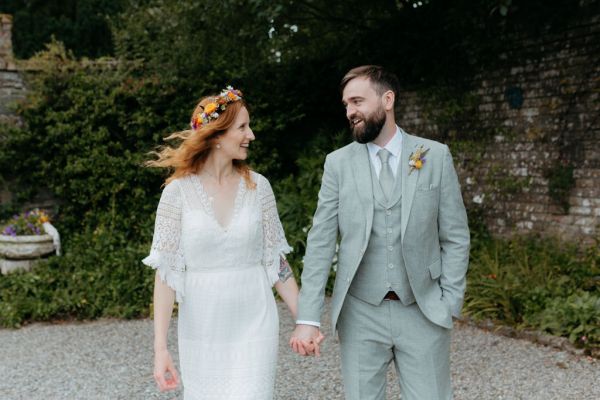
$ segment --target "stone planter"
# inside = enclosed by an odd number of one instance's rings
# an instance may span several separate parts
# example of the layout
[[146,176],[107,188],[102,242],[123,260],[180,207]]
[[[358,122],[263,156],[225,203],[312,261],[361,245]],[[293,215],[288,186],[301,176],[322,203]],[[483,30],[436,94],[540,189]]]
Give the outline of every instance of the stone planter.
[[14,236],[0,235],[0,270],[2,274],[6,274],[12,271],[21,269],[30,270],[34,264],[38,259],[55,251],[52,236],[45,234],[43,235],[32,235]]

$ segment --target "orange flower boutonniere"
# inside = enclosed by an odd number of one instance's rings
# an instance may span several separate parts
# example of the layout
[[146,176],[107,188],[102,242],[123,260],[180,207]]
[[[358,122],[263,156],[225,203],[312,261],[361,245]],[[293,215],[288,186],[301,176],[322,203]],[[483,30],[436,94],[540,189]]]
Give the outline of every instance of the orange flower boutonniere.
[[409,175],[415,170],[420,170],[426,162],[425,156],[429,150],[429,148],[426,149],[421,145],[418,149],[409,156],[409,167],[410,165]]

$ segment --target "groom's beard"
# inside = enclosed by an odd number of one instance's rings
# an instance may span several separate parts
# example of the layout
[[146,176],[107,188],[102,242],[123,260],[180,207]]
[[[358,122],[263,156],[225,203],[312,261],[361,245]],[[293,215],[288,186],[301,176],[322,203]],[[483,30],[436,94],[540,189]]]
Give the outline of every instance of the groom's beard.
[[377,138],[381,131],[386,121],[386,116],[385,111],[381,108],[380,108],[368,117],[362,117],[362,127],[355,127],[351,121],[350,124],[350,129],[354,140],[359,143],[363,144],[371,142]]

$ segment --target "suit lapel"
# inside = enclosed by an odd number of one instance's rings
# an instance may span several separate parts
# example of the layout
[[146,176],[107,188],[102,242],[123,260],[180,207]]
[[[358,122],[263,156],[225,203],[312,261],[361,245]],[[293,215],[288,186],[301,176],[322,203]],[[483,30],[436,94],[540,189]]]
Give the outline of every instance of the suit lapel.
[[403,242],[407,225],[416,190],[417,183],[420,171],[416,169],[409,174],[410,169],[409,164],[409,156],[417,149],[417,144],[413,137],[402,131],[402,144],[401,157],[399,171],[401,175],[402,195],[401,232]]
[[370,161],[367,146],[363,144],[356,143],[354,149],[354,156],[350,161],[358,196],[366,213],[366,229],[365,236],[368,240],[372,226],[373,218],[373,187],[371,174]]

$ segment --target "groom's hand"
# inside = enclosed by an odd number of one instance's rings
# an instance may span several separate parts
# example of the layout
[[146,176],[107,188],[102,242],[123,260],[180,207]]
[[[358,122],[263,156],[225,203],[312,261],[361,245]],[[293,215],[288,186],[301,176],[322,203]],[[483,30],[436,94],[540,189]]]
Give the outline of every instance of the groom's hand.
[[323,341],[324,337],[320,331],[316,326],[299,324],[294,331],[290,339],[289,343],[294,352],[304,356],[313,355],[320,356],[320,349],[319,344]]

